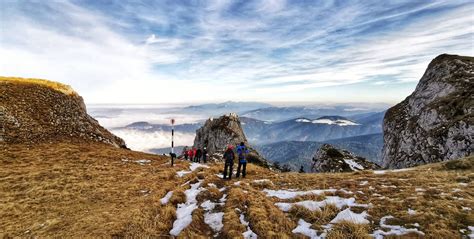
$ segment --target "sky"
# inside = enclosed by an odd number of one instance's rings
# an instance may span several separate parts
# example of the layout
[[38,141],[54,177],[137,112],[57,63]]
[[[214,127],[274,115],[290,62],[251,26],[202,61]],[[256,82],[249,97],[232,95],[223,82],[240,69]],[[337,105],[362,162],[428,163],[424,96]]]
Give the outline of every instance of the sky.
[[399,102],[411,93],[431,60],[438,55],[444,53],[474,56],[474,2],[459,0],[434,1],[422,0],[395,1],[365,0],[315,0],[311,1],[287,0],[248,0],[238,1],[216,0],[208,1],[176,0],[164,1],[58,0],[30,1],[0,0],[0,75],[49,79],[71,85],[88,103],[129,104],[150,104],[220,102],[229,100],[271,102]]

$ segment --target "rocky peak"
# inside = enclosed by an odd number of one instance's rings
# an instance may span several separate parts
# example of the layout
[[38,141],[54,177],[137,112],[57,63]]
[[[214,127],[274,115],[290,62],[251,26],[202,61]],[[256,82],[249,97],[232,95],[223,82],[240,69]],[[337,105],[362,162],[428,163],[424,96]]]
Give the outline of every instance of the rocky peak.
[[364,170],[370,170],[379,169],[380,167],[376,164],[354,154],[346,150],[340,150],[336,148],[329,144],[324,144],[316,153],[313,160],[312,172],[350,172]]
[[70,87],[59,83],[45,80],[3,77],[0,78],[0,142],[11,143],[28,143],[53,142],[62,140],[77,141],[90,141],[101,142],[113,145],[116,147],[126,148],[124,141],[111,133],[101,126],[97,121],[87,114],[85,105],[82,98]]
[[221,156],[229,144],[236,146],[242,142],[244,142],[249,149],[248,161],[257,164],[268,167],[269,163],[254,149],[249,145],[242,128],[240,120],[237,114],[231,112],[230,114],[224,115],[216,119],[211,118],[207,120],[203,126],[196,131],[196,136],[194,142],[194,147],[198,148],[202,148],[206,147],[209,154],[213,158],[220,160],[222,156]]
[[454,159],[470,155],[473,151],[474,119],[474,58],[461,56],[443,54],[435,58],[429,65],[413,93],[400,103],[389,109],[385,115],[383,128],[384,134],[383,162],[385,167],[394,168],[401,168]]

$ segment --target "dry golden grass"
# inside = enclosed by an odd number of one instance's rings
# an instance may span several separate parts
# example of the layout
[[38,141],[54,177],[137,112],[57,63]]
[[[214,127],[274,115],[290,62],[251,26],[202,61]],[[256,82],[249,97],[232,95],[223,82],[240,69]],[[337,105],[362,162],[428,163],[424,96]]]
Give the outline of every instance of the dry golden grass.
[[2,82],[18,84],[35,84],[44,86],[50,88],[68,95],[73,95],[77,96],[78,94],[73,90],[71,86],[56,82],[43,79],[28,78],[12,77],[6,77],[0,76],[0,83]]
[[[248,228],[240,223],[239,215],[244,215],[252,231],[262,238],[304,238],[301,234],[292,233],[299,219],[307,220],[320,234],[324,228],[341,210],[329,204],[320,211],[312,211],[300,206],[295,206],[287,213],[282,212],[274,203],[279,202],[294,202],[306,200],[322,201],[328,194],[347,198],[354,197],[357,203],[372,204],[369,208],[350,208],[355,212],[367,211],[371,225],[358,225],[345,222],[333,225],[333,229],[328,231],[327,238],[365,238],[379,227],[380,218],[391,214],[394,218],[385,223],[411,228],[417,223],[427,238],[460,238],[461,231],[474,224],[473,211],[466,208],[474,209],[473,171],[473,157],[459,161],[421,166],[408,171],[380,174],[370,172],[327,174],[276,173],[254,165],[248,165],[248,174],[246,179],[223,180],[215,175],[222,170],[222,163],[210,164],[210,168],[201,168],[180,178],[176,176],[176,171],[188,169],[188,163],[178,160],[176,167],[169,167],[168,158],[115,148],[101,144],[82,144],[58,143],[32,146],[18,145],[1,145],[0,152],[0,237],[150,237],[168,236],[176,216],[176,206],[186,201],[185,190],[189,189],[191,184],[201,180],[204,189],[197,196],[198,205],[207,200],[215,202],[227,195],[225,206],[217,206],[214,211],[224,212],[223,227],[218,238],[239,238]],[[178,237],[185,238],[211,237],[216,234],[204,221],[205,210],[199,206],[192,214],[193,221]],[[287,200],[269,197],[263,192],[264,188],[305,190],[334,188],[347,190],[321,195],[306,195]],[[162,206],[159,200],[169,191],[174,191],[168,204]],[[134,161],[141,159],[151,159],[151,164],[141,165]],[[416,238],[421,235],[412,233],[403,236],[407,238]],[[254,183],[255,179],[267,179],[272,182]],[[408,209],[415,210],[415,214],[409,214]]]
[[360,224],[356,224],[348,222],[340,222],[342,223],[335,224],[335,225],[331,231],[327,234],[327,239],[368,239],[372,238],[369,234],[369,226]]
[[[158,202],[168,190],[172,190],[181,182],[174,179],[175,171],[186,166],[181,164],[175,169],[166,164],[167,158],[120,149],[103,144],[89,144],[76,145],[59,143],[33,146],[15,145],[0,145],[0,228],[3,235],[26,237],[33,236],[47,236],[70,237],[116,235],[127,234],[125,228],[148,228],[158,222],[164,223],[151,212],[164,213],[165,218],[175,217],[168,207],[161,207]],[[167,226],[153,227],[153,234],[168,233]],[[148,159],[153,162],[146,165],[140,165],[133,160]],[[145,229],[144,235],[148,234]]]

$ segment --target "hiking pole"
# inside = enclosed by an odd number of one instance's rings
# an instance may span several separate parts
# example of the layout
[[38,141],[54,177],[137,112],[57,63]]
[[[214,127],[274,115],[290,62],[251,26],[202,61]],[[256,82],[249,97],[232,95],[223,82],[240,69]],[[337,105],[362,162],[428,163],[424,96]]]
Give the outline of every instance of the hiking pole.
[[174,159],[176,156],[176,154],[174,152],[174,127],[175,119],[171,119],[172,130],[171,131],[171,154],[170,152],[171,160],[171,166],[174,166]]

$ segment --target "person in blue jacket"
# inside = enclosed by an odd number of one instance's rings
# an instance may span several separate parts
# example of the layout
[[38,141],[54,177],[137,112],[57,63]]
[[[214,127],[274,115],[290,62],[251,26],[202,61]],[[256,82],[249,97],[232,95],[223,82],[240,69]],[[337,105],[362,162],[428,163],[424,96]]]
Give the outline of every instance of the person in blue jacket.
[[246,157],[249,152],[249,151],[245,145],[244,142],[241,142],[239,146],[238,146],[236,150],[238,155],[239,163],[238,161],[238,166],[237,170],[236,177],[239,177],[240,175],[241,170],[242,172],[242,177],[245,178],[246,174],[246,166],[247,162]]

